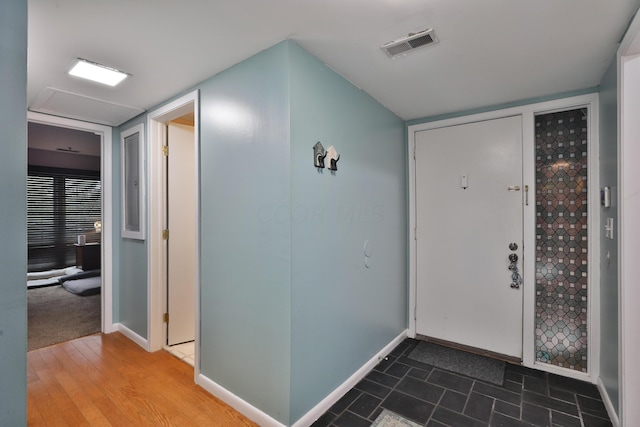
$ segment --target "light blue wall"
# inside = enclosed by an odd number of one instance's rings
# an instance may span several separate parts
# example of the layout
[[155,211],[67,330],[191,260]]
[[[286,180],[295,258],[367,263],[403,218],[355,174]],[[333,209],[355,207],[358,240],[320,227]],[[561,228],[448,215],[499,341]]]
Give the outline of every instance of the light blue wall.
[[[201,373],[286,425],[289,419],[289,394],[291,319],[291,231],[286,212],[290,203],[289,116],[287,57],[286,44],[281,44],[259,54],[215,76],[200,86],[201,128]],[[282,217],[272,218],[269,213],[275,210],[284,212]]]
[[[125,239],[121,237],[122,233],[121,184],[122,175],[121,162],[121,148],[120,133],[140,123],[145,125],[145,154],[148,138],[146,128],[147,115],[143,114],[114,129],[113,144],[113,187],[117,195],[113,197],[114,205],[114,232],[116,236],[115,242],[119,242],[117,251],[113,250],[118,260],[118,283],[114,288],[113,301],[118,303],[117,312],[113,320],[122,324],[142,337],[147,338],[148,291],[147,287],[148,277],[148,250],[147,239],[143,240]],[[146,189],[144,194],[148,194],[149,183],[145,181]],[[145,176],[147,164],[145,160]]]
[[[294,43],[288,43],[291,74],[291,207],[290,216],[292,235],[292,308],[291,422],[296,421],[348,378],[407,327],[406,228],[407,206],[405,185],[406,163],[403,121]],[[333,144],[341,156],[335,174],[326,169],[319,172],[313,165],[313,145],[319,141],[327,148]],[[364,241],[368,241],[371,248],[370,268],[365,267]]]
[[[283,42],[193,87],[200,90],[201,316],[201,373],[284,424],[292,424],[369,360],[372,356],[407,327],[405,123],[292,42]],[[116,318],[141,335],[146,337],[146,243],[120,240],[119,311]],[[312,147],[318,139],[336,146],[343,156],[337,175],[319,174],[313,166]],[[370,270],[364,267],[363,243],[370,239],[372,251]],[[119,135],[114,137],[114,158],[119,158]],[[120,189],[119,167],[114,167],[114,185]],[[143,115],[120,127],[118,132],[144,119]]]
[[26,323],[26,295],[25,274],[27,270],[26,223],[27,128],[26,109],[27,65],[27,2],[23,0],[3,0],[0,4],[0,144],[2,151],[0,158],[0,237],[4,249],[0,252],[0,270],[2,274],[0,281],[0,425],[17,426],[26,426],[26,342],[27,338]]
[[[147,339],[148,307],[148,240],[136,240],[121,237],[121,146],[120,133],[140,123],[145,124],[145,146],[148,142],[146,124],[147,115],[143,114],[122,125],[113,131],[113,172],[114,204],[113,208],[114,232],[116,236],[117,248],[114,248],[114,260],[117,260],[117,270],[120,274],[114,275],[114,291],[113,295],[114,307],[114,322],[118,322],[124,325],[142,337]],[[145,155],[145,175],[147,161]],[[145,181],[147,188],[149,183]]]
[[[600,207],[601,225],[600,252],[601,256],[600,265],[601,342],[600,367],[600,376],[616,411],[619,411],[618,372],[619,341],[618,320],[619,315],[618,304],[618,240],[617,235],[618,201],[616,195],[618,190],[617,178],[617,64],[615,58],[602,80],[599,90],[600,122],[600,133],[599,137],[600,151],[600,187],[611,186],[613,196],[611,208]],[[606,238],[604,234],[604,225],[607,218],[614,218],[614,228],[616,238],[612,239]]]
[[118,299],[118,312],[117,321],[130,329],[142,337],[147,339],[147,303],[148,297],[147,276],[147,248],[146,241],[142,241],[129,239],[122,239],[120,243],[119,254],[120,269],[119,280],[119,284],[117,293]]

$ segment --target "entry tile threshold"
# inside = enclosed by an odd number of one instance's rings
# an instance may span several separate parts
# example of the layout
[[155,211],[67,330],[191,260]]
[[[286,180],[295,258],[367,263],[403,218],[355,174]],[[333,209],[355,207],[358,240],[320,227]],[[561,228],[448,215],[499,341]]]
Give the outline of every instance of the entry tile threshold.
[[195,344],[192,340],[191,342],[184,343],[171,346],[165,346],[164,349],[176,357],[194,367],[195,361]]
[[383,410],[391,411],[421,426],[440,427],[476,426],[481,427],[517,426],[521,427],[562,426],[612,426],[597,387],[589,383],[515,365],[507,364],[503,387],[415,361],[406,357],[420,341],[407,338],[374,368],[369,374],[315,422],[312,427],[348,427],[371,426]]

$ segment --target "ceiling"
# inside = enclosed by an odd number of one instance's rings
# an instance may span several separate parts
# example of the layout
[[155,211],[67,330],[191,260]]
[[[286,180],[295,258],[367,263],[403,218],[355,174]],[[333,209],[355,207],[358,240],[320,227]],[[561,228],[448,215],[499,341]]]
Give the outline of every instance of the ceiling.
[[[28,103],[31,110],[107,124],[116,125],[190,88],[213,75],[285,39],[292,39],[402,118],[408,120],[596,87],[599,83],[640,0],[482,0],[138,0],[29,0],[29,34]],[[131,73],[132,77],[113,88],[71,77],[67,73],[78,56]],[[379,49],[382,44],[425,28],[433,28],[439,42],[392,61]]]
[[94,133],[38,123],[28,123],[28,148],[31,149],[53,151],[61,153],[85,155],[89,156],[100,157],[101,153],[101,137]]

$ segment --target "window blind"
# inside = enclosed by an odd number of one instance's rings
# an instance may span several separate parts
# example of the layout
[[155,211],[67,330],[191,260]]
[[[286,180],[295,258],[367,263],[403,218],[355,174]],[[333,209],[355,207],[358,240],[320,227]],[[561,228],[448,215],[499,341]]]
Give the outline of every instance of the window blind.
[[94,228],[94,221],[101,221],[101,185],[99,172],[47,168],[29,167],[27,182],[28,271],[38,271],[75,265],[75,244],[79,234],[87,234],[87,241],[99,241],[99,237]]

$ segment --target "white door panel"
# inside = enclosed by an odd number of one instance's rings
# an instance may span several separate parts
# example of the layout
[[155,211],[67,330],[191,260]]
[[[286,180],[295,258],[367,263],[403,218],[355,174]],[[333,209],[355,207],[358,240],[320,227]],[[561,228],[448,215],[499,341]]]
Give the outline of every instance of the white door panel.
[[196,222],[195,157],[194,131],[192,126],[170,123],[167,130],[167,137],[169,148],[167,188],[168,204],[167,208],[169,236],[168,251],[167,293],[169,318],[166,344],[171,345],[195,340],[195,259],[196,255],[195,238]]
[[[508,269],[509,243],[517,243],[518,267],[522,271],[522,125],[520,116],[417,132],[416,137],[416,188],[417,252],[416,333],[423,335],[519,358],[522,356],[522,313],[523,291],[511,287],[511,273]],[[521,191],[508,191],[509,186],[519,186]],[[468,187],[463,189],[465,175]]]

